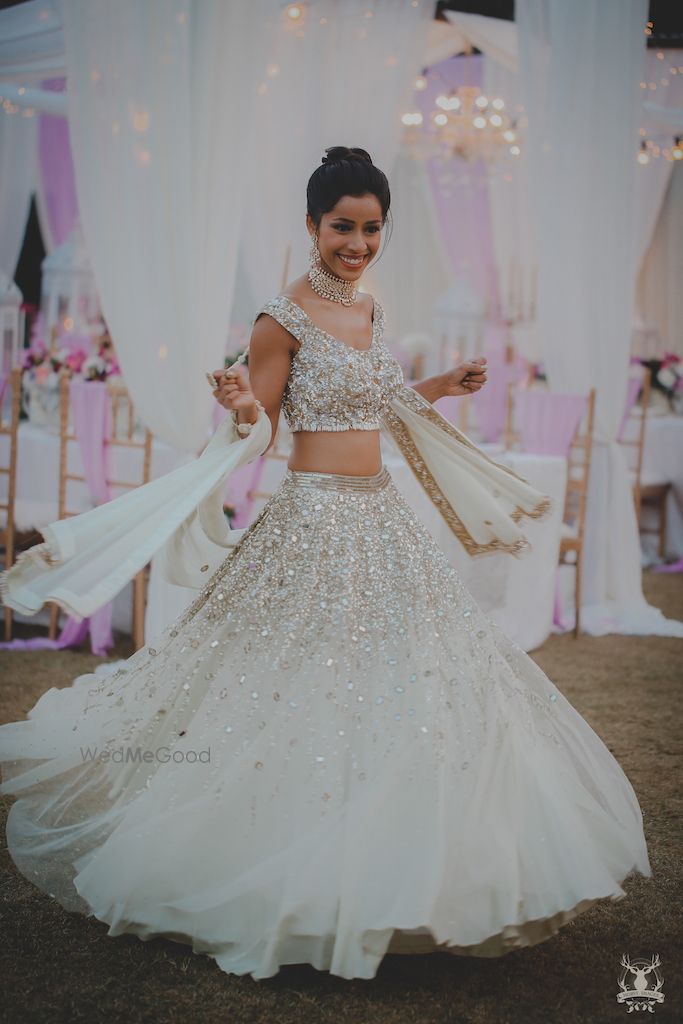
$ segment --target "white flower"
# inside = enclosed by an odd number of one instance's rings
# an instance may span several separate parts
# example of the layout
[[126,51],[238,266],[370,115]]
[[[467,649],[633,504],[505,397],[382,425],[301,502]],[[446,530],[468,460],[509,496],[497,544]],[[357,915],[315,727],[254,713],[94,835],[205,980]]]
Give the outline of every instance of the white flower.
[[86,377],[91,373],[99,374],[104,372],[106,368],[105,361],[99,356],[91,356],[83,362],[81,373]]

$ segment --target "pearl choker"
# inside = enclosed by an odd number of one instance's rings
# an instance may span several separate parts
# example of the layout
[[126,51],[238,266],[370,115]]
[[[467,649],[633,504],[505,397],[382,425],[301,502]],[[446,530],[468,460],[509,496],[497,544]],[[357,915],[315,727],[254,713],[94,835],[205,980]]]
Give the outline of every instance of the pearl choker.
[[311,268],[308,274],[308,279],[314,291],[322,297],[349,306],[354,304],[358,297],[358,290],[353,282],[334,276],[323,269],[316,238],[314,238],[309,257]]

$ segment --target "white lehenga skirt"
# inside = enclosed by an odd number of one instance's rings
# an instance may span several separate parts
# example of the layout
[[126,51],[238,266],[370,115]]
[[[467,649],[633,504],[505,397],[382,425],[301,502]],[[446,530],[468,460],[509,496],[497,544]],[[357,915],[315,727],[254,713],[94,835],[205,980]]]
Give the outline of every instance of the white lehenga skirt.
[[345,978],[372,978],[385,953],[441,951],[491,957],[545,940],[597,900],[624,898],[622,882],[633,872],[651,876],[639,804],[627,777],[602,741],[528,656],[514,645],[482,614],[437,545],[400,494],[385,468],[372,478],[288,470],[275,493],[203,590],[154,647],[144,647],[109,679],[83,674],[69,688],[45,692],[25,721],[0,727],[3,792],[16,794],[7,823],[8,848],[20,871],[64,906],[107,922],[110,935],[168,936],[212,957],[228,973],[270,977],[284,964],[307,963]]

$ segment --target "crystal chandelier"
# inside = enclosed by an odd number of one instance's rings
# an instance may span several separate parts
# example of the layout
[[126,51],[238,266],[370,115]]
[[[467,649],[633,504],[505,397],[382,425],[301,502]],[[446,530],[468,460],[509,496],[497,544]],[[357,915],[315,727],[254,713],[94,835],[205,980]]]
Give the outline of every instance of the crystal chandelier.
[[423,157],[453,155],[470,162],[482,159],[487,162],[493,162],[503,156],[520,156],[520,128],[524,123],[508,115],[504,99],[498,97],[490,98],[483,94],[478,86],[463,85],[447,94],[436,96],[435,109],[426,118],[420,113],[408,112],[402,116],[405,143],[415,156]]

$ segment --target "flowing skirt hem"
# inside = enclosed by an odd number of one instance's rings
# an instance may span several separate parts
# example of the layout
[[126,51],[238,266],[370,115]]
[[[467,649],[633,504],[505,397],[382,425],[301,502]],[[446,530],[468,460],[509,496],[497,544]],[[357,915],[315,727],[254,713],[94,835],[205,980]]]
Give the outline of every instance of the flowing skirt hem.
[[457,956],[494,959],[539,944],[556,935],[562,927],[605,900],[619,901],[628,897],[622,884],[642,871],[636,865],[611,892],[581,900],[572,907],[562,909],[548,917],[507,924],[499,931],[472,944],[460,945],[448,940],[440,941],[429,926],[368,929],[358,936],[358,949],[352,955],[346,941],[344,955],[334,954],[339,937],[335,935],[298,935],[293,932],[263,940],[267,950],[237,948],[235,943],[203,939],[185,932],[168,930],[152,924],[126,920],[122,906],[96,911],[88,905],[84,913],[109,926],[107,935],[113,937],[131,933],[144,942],[162,938],[190,947],[193,953],[206,955],[213,959],[224,973],[239,976],[251,974],[255,981],[275,976],[283,966],[307,965],[348,980],[374,978],[383,958],[388,955],[424,955],[446,953]]

